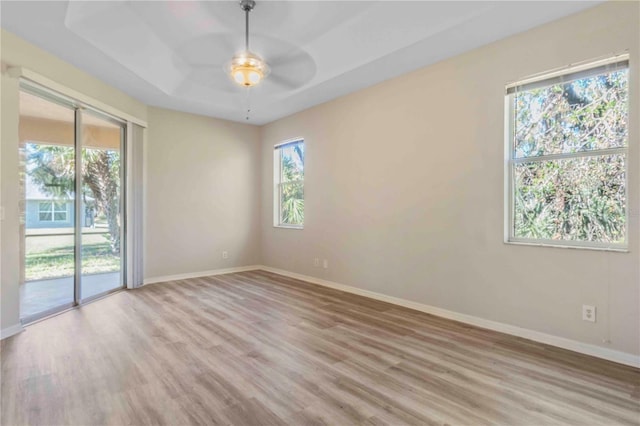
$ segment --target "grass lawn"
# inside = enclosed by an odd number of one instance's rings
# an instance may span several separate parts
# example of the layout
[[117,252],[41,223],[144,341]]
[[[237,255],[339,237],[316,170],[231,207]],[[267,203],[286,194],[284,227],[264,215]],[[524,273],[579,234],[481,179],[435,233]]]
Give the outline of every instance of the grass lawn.
[[[72,236],[60,235],[62,236],[40,236],[27,238],[25,261],[25,281],[73,276],[74,272],[74,248]],[[83,235],[82,264],[82,274],[88,274],[114,272],[120,270],[120,257],[112,254],[105,234]]]

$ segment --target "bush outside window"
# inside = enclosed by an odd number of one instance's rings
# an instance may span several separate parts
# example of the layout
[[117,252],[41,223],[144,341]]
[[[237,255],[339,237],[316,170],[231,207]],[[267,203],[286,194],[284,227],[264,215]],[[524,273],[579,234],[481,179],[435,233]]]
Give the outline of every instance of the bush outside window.
[[613,62],[507,88],[509,119],[509,241],[603,248],[625,248],[627,243],[628,88],[628,60]]

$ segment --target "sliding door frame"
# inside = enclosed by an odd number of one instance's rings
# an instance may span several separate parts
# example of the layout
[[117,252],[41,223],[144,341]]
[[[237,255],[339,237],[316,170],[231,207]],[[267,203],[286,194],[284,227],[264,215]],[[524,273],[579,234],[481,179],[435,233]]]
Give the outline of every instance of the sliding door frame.
[[[127,217],[126,213],[127,177],[127,129],[130,124],[126,121],[89,105],[71,98],[27,79],[20,78],[20,90],[48,101],[74,110],[74,170],[75,174],[74,191],[74,296],[73,302],[51,308],[36,314],[21,318],[21,323],[28,324],[85,304],[110,294],[127,288],[127,246],[126,229]],[[119,151],[121,164],[119,177],[120,183],[120,201],[119,205],[120,221],[120,285],[116,288],[82,299],[82,198],[82,138],[83,132],[82,123],[85,112],[120,126],[120,146]]]
[[[120,126],[120,172],[119,176],[120,184],[120,195],[119,212],[121,220],[120,225],[120,286],[86,298],[82,298],[82,289],[81,252],[80,255],[80,269],[75,269],[80,271],[80,279],[76,280],[78,287],[78,296],[76,300],[76,305],[84,304],[101,298],[112,293],[120,291],[127,288],[127,257],[126,226],[127,222],[126,207],[126,201],[127,189],[126,191],[127,140],[126,136],[129,123],[123,120],[117,118],[97,109],[82,104],[77,110],[77,115],[88,114]],[[80,149],[82,149],[82,129],[80,128],[79,138],[80,142]],[[81,192],[82,179],[77,179],[80,183],[80,190]],[[81,201],[77,205],[81,213]],[[76,162],[81,165],[82,157],[80,154],[80,161]],[[80,127],[82,124],[82,119],[80,119]],[[80,251],[82,246],[80,243]]]
[[75,127],[74,136],[74,143],[75,151],[74,155],[75,171],[75,182],[74,189],[75,193],[74,200],[74,260],[74,305],[78,305],[82,299],[81,295],[82,289],[81,280],[82,282],[82,215],[81,217],[82,204],[82,112],[80,108],[76,107],[74,113],[74,123]]

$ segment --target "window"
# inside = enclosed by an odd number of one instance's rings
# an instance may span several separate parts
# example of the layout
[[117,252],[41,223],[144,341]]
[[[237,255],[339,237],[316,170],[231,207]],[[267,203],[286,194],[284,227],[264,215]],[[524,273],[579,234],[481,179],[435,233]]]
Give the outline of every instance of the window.
[[67,220],[67,208],[66,203],[62,202],[39,202],[39,221],[66,222]]
[[507,102],[509,106],[509,143],[508,168],[509,190],[508,241],[528,243],[599,248],[625,248],[627,243],[628,88],[628,59],[621,60],[619,56],[615,61],[602,62],[507,87]]
[[274,157],[274,179],[275,183],[274,194],[274,226],[297,228],[302,228],[304,223],[304,158],[305,154],[304,141],[300,139],[292,140],[275,146]]

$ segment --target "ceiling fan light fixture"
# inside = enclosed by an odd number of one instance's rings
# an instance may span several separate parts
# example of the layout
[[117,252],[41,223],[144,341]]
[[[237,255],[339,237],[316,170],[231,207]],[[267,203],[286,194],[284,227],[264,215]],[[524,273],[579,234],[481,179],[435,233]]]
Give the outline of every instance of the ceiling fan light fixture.
[[256,85],[260,83],[268,73],[269,69],[265,61],[257,55],[249,51],[249,14],[255,6],[255,0],[240,0],[241,9],[245,12],[245,51],[233,57],[229,66],[229,73],[234,82],[240,85],[248,88]]
[[233,81],[242,86],[247,87],[251,87],[259,84],[268,73],[269,70],[267,64],[258,56],[250,52],[244,52],[241,54],[237,55],[232,59],[229,72],[232,77]]

